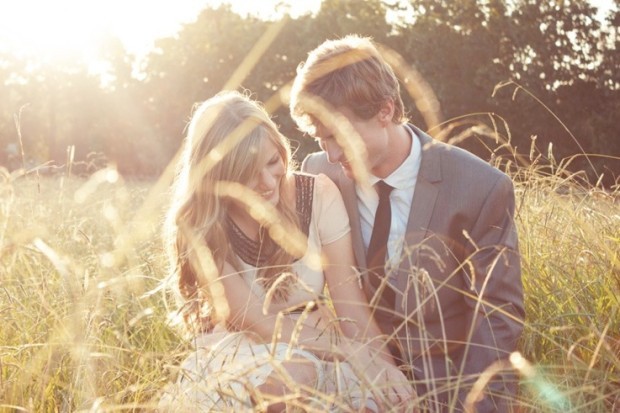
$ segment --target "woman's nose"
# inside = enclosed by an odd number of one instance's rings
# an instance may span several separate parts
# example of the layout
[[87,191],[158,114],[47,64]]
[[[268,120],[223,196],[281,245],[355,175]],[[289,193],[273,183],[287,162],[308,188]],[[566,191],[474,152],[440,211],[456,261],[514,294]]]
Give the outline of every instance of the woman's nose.
[[277,174],[269,170],[266,170],[261,173],[260,185],[265,189],[269,189],[268,190],[273,188],[277,182],[278,178]]

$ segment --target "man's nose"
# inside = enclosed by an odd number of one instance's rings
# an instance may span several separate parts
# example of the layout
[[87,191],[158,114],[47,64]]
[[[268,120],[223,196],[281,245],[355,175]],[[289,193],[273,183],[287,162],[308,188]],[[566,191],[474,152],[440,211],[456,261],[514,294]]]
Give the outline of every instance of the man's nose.
[[331,142],[326,145],[325,146],[325,152],[327,153],[328,161],[331,163],[336,163],[340,162],[342,157],[343,157],[343,153],[342,148],[334,142]]

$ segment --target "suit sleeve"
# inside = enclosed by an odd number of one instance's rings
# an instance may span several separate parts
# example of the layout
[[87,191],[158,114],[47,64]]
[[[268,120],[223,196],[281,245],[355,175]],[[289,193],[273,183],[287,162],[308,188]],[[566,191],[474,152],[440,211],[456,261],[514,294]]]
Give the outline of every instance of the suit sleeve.
[[[473,270],[470,274],[470,286],[474,293],[475,298],[469,299],[467,303],[472,309],[472,336],[465,354],[464,375],[476,377],[488,367],[498,360],[507,358],[516,348],[517,342],[523,330],[523,321],[525,316],[517,233],[514,220],[515,201],[512,181],[503,174],[489,193],[470,236],[471,240],[470,258]],[[508,411],[509,407],[503,404],[516,393],[516,379],[511,373],[494,379],[484,393],[488,395],[475,405],[478,412]],[[462,394],[460,398],[464,400],[466,394]]]
[[322,172],[320,168],[317,164],[319,153],[314,153],[306,156],[302,162],[301,167],[302,172],[316,175],[321,172]]

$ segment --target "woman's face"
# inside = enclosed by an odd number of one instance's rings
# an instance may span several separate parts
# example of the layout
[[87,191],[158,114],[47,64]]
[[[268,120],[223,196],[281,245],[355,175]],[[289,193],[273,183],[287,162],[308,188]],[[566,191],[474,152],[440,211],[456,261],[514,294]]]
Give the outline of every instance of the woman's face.
[[248,183],[248,187],[262,196],[265,200],[273,205],[277,205],[280,199],[280,186],[282,179],[285,174],[285,165],[277,146],[269,139],[263,139],[260,146],[259,151],[262,155],[260,159],[261,164],[258,176],[253,177],[251,181]]

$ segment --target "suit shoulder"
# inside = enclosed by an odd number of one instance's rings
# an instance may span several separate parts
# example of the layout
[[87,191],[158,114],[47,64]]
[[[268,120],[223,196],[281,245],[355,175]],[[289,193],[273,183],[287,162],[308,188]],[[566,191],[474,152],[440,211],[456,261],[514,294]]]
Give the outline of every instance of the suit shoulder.
[[440,181],[454,193],[458,193],[462,196],[478,196],[501,187],[512,188],[512,181],[509,176],[494,166],[472,153],[456,146],[433,140],[425,145],[423,150],[428,156],[422,161],[427,165],[424,169],[426,178],[432,181]]
[[304,172],[316,175],[323,173],[329,176],[330,178],[335,176],[341,170],[339,165],[330,163],[327,158],[326,153],[322,151],[307,155],[303,161],[300,169]]
[[454,165],[459,171],[464,172],[471,171],[472,174],[485,176],[494,180],[497,179],[504,179],[509,177],[505,173],[476,155],[462,148],[452,145],[435,141],[432,145],[436,145],[441,152],[442,157],[450,165]]

